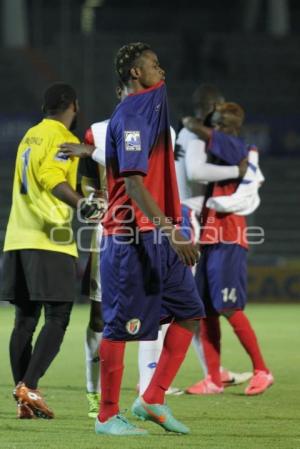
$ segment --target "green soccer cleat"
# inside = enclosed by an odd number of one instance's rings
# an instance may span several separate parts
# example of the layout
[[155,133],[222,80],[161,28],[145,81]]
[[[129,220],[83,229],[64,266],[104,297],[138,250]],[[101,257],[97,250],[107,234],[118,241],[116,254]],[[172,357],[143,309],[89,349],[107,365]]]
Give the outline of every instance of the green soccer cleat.
[[133,404],[131,410],[134,416],[142,420],[147,421],[147,420],[152,421],[163,427],[166,431],[178,433],[183,434],[188,434],[190,431],[190,429],[182,423],[174,418],[171,411],[167,405],[155,404],[148,404],[143,401],[139,396]]
[[95,424],[95,430],[96,434],[102,435],[123,436],[144,436],[148,435],[148,431],[144,429],[139,428],[127,421],[125,417],[119,414],[109,419],[105,422],[101,423],[97,417]]
[[90,418],[94,418],[94,419],[98,416],[99,408],[100,394],[98,393],[87,393],[86,398],[87,396],[88,406],[88,417]]

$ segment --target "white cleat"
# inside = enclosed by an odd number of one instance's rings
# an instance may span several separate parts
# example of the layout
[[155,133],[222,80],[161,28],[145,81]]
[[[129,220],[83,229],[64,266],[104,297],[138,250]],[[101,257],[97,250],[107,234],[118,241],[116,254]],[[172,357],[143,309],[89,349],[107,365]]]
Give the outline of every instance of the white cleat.
[[174,387],[171,386],[166,392],[166,395],[170,395],[177,396],[181,395],[185,392],[184,391],[178,388]]
[[252,378],[253,374],[252,372],[248,372],[238,373],[232,372],[225,369],[223,369],[220,374],[221,374],[221,380],[223,384],[224,387],[227,387],[234,386],[242,384],[246,382]]

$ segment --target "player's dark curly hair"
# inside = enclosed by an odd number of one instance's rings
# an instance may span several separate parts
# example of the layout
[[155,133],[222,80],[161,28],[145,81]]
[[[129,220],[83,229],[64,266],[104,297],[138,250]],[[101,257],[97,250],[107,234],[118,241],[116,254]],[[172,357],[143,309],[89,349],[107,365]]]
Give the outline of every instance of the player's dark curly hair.
[[48,87],[44,94],[44,99],[42,108],[42,112],[46,115],[55,115],[64,112],[71,104],[76,102],[77,98],[76,92],[74,88],[69,85],[64,83],[58,82]]
[[122,83],[127,84],[130,78],[131,78],[130,71],[134,66],[137,60],[142,54],[143,52],[151,49],[149,45],[145,43],[139,42],[134,42],[136,43],[131,43],[120,48],[117,53],[115,60],[115,68],[118,76]]

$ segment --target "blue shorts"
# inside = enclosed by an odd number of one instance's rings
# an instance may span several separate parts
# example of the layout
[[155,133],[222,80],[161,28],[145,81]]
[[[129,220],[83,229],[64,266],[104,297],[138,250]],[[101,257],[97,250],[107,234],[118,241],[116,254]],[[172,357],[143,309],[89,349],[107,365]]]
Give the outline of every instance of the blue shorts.
[[149,231],[139,234],[139,243],[129,243],[126,236],[104,236],[101,243],[101,259],[100,266],[102,290],[102,312],[105,325],[103,333],[104,338],[121,341],[136,340],[156,340],[161,320],[167,322],[173,319],[182,320],[200,318],[204,316],[204,306],[199,296],[195,282],[190,268],[182,263],[168,241],[167,237],[161,237],[161,243],[155,243],[156,232]]
[[239,245],[235,244],[220,244],[208,245],[204,246],[202,250],[200,261],[196,269],[196,273],[195,278],[199,293],[205,305],[206,314],[211,315],[233,310],[243,310],[245,306],[246,302],[247,268],[247,250]]
[[181,209],[182,221],[180,227],[181,228],[181,232],[185,238],[189,240],[193,243],[195,243],[199,241],[200,235],[200,223],[196,216],[195,211],[189,207],[183,204],[181,205]]

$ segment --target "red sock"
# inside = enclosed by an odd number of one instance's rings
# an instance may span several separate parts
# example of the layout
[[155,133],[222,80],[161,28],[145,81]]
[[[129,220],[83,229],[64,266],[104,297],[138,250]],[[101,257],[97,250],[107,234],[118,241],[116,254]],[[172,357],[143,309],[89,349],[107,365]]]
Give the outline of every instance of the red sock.
[[220,353],[221,349],[220,345],[221,335],[220,327],[219,316],[209,316],[206,318],[201,319],[201,328],[200,332],[203,349],[207,366],[208,373],[211,377],[212,381],[218,386],[221,387],[222,385],[220,373]]
[[243,311],[239,310],[234,313],[228,320],[232,327],[239,340],[249,355],[251,359],[253,366],[253,370],[262,370],[268,372],[270,371],[267,368],[263,359],[255,333],[248,319]]
[[193,333],[176,323],[172,323],[168,329],[164,341],[162,352],[155,371],[150,383],[143,396],[143,399],[150,404],[163,404],[164,402],[165,392],[167,391],[176,375],[184,359],[192,338],[193,337]]
[[125,347],[125,342],[113,341],[102,339],[99,350],[101,374],[101,397],[100,408],[98,417],[99,421],[104,422],[111,417],[115,415],[119,412],[119,400],[122,377],[124,367],[123,362]]

